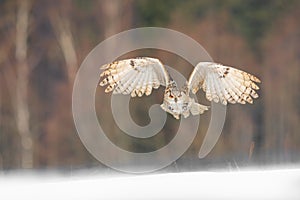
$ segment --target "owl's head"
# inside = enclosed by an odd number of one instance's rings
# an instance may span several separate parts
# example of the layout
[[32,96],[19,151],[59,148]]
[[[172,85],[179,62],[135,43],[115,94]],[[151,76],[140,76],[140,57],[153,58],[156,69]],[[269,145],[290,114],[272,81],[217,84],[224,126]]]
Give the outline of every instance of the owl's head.
[[176,90],[174,91],[171,90],[171,91],[165,93],[164,98],[163,104],[161,104],[161,108],[165,111],[171,114],[177,119],[179,119],[179,115],[187,113],[189,109],[189,98],[184,92]]

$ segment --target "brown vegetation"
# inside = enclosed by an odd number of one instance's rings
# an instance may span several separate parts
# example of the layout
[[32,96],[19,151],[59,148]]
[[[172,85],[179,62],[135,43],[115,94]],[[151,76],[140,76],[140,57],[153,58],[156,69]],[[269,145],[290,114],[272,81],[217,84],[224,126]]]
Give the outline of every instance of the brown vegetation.
[[[98,165],[98,161],[92,158],[81,143],[74,127],[71,110],[72,87],[78,67],[90,50],[106,38],[123,30],[144,26],[163,26],[183,32],[198,41],[209,53],[215,61],[239,67],[256,75],[262,80],[260,97],[253,105],[241,106],[229,106],[224,130],[219,141],[207,159],[212,160],[249,160],[269,164],[273,163],[278,164],[299,162],[300,144],[300,88],[300,37],[299,14],[300,4],[294,1],[285,1],[286,5],[276,1],[268,6],[274,6],[273,12],[263,5],[248,5],[250,9],[261,10],[250,16],[244,16],[236,10],[244,8],[236,1],[226,1],[222,4],[214,1],[201,1],[206,3],[190,0],[186,4],[179,1],[154,1],[151,5],[144,0],[140,1],[84,1],[80,0],[72,1],[35,1],[26,0],[14,1],[2,0],[0,4],[0,150],[0,169],[65,167]],[[192,67],[183,60],[169,53],[161,51],[152,52],[151,56],[155,55],[164,60],[167,65],[173,66],[184,74],[189,74],[180,67],[187,67],[191,71]],[[183,157],[195,160],[207,127],[210,114],[205,114],[196,140]],[[155,148],[159,147],[172,138],[172,132],[177,126],[175,121],[171,121],[163,132],[167,135],[155,141]],[[143,117],[147,111],[144,107],[145,103],[136,101],[136,110],[132,111],[134,119],[140,119],[142,123],[147,123],[148,118]],[[101,106],[96,105],[98,112],[109,112],[110,105],[103,93],[97,90],[97,98],[101,100]],[[148,150],[143,145],[126,139],[119,142],[126,148],[138,151]],[[110,129],[112,139],[119,140],[116,133],[120,132],[109,115],[105,121],[105,128]],[[154,97],[147,105],[160,98]],[[139,55],[138,51],[129,55]]]

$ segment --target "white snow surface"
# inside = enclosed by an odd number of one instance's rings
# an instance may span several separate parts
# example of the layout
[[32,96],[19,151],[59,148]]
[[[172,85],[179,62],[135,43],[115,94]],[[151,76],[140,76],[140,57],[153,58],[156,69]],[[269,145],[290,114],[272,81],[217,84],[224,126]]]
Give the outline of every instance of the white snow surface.
[[6,175],[0,175],[0,199],[6,200],[15,199],[21,200],[30,199],[48,200],[59,199],[67,200],[112,199],[128,199],[132,200],[139,199],[220,199],[254,199],[275,200],[277,199],[300,200],[300,169],[285,169],[283,170],[254,170],[227,172],[191,172],[137,175],[105,175],[86,176],[84,175],[67,177],[56,174],[29,174],[23,175],[21,173]]

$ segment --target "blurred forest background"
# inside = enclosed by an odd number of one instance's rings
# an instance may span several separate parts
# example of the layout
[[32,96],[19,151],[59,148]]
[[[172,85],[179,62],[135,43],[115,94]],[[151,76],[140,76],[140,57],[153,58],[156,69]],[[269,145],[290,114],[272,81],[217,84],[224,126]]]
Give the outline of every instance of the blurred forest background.
[[[205,159],[199,160],[197,156],[204,137],[210,117],[210,111],[202,116],[197,137],[192,145],[176,163],[176,170],[192,170],[223,166],[235,167],[246,166],[285,165],[300,163],[300,22],[300,1],[292,0],[247,0],[243,1],[233,0],[84,0],[0,0],[0,169],[70,169],[95,167],[106,168],[89,154],[79,139],[73,121],[71,107],[72,88],[77,69],[90,51],[98,44],[106,38],[122,31],[143,26],[156,26],[170,28],[184,33],[198,41],[208,52],[216,62],[232,65],[256,75],[262,80],[260,98],[251,105],[236,105],[228,107],[225,127],[219,140],[213,150]],[[148,142],[128,139],[118,136],[120,132],[109,114],[104,120],[101,114],[110,112],[110,97],[104,94],[103,89],[98,87],[96,105],[100,119],[110,134],[109,137],[125,149],[140,152],[146,152],[161,147],[173,138],[178,122],[170,117],[161,134]],[[148,97],[132,100],[135,106],[131,106],[133,119],[139,124],[148,124],[147,106],[158,102],[162,95],[162,90],[158,90],[154,95],[155,100]],[[166,64],[175,68],[187,77],[193,68],[185,61],[177,56],[167,52],[152,50],[148,55],[160,58]],[[142,51],[133,52],[130,56],[147,55]],[[199,101],[207,103],[202,97]]]

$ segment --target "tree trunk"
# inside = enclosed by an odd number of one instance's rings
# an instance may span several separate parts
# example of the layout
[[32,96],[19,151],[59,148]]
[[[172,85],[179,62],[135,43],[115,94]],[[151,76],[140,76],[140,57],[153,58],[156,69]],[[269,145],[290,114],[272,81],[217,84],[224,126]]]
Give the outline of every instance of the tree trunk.
[[28,34],[29,8],[30,10],[29,0],[19,0],[18,5],[16,23],[16,46],[15,53],[17,65],[16,75],[16,96],[15,113],[17,129],[20,136],[21,144],[21,168],[33,168],[33,141],[32,136],[30,130],[30,115],[28,101],[28,88],[29,72],[29,68],[27,58],[27,44]]

